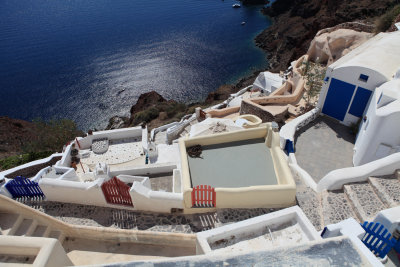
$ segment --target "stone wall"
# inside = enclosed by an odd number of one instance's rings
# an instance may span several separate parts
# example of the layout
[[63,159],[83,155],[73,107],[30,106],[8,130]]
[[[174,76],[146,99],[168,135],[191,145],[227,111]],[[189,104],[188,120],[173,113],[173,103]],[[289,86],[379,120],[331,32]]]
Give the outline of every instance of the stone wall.
[[284,121],[284,116],[280,117],[276,117],[267,111],[261,108],[260,108],[253,104],[248,101],[242,101],[240,111],[240,115],[249,114],[251,114],[259,117],[262,121],[263,122],[270,122],[274,121],[279,123]]

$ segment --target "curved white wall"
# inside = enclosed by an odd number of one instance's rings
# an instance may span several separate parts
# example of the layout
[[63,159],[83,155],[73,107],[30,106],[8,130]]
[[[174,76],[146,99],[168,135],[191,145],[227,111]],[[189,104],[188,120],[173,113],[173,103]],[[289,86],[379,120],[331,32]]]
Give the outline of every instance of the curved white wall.
[[344,184],[350,183],[363,182],[367,181],[368,177],[372,176],[381,175],[388,175],[394,173],[398,169],[400,169],[400,153],[396,153],[381,159],[360,166],[340,169],[335,170],[330,172],[320,180],[320,181],[317,185],[317,191],[330,190],[336,190],[341,189]]
[[366,114],[367,120],[361,124],[360,130],[358,134],[354,149],[356,150],[353,159],[353,165],[358,166],[378,159],[393,153],[400,151],[400,125],[400,107],[399,100],[395,100],[388,104],[379,108],[377,103],[382,92],[382,88],[378,88],[372,97],[368,110]]
[[[386,77],[380,73],[372,69],[356,66],[346,66],[340,67],[340,66],[333,69],[328,67],[325,77],[329,77],[329,81],[324,83],[322,87],[318,103],[318,107],[322,110],[325,102],[327,93],[331,82],[333,78],[356,86],[356,90],[358,86],[373,92],[375,88],[388,81]],[[348,113],[352,102],[352,100],[347,108],[346,116],[343,121],[344,125],[349,125],[352,123],[357,123],[359,118],[352,115]],[[368,75],[369,77],[367,82],[360,81],[359,78],[360,74]],[[353,96],[353,98],[356,91],[355,89]]]

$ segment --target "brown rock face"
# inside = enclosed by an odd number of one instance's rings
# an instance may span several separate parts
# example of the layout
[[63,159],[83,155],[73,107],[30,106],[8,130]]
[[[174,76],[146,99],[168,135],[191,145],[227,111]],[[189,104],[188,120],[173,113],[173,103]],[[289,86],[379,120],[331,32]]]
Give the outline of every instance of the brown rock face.
[[275,72],[286,69],[292,61],[305,54],[311,41],[317,32],[321,29],[331,27],[341,23],[352,21],[369,19],[383,14],[387,9],[396,3],[396,0],[383,0],[379,1],[369,0],[362,0],[358,1],[348,0],[278,0],[262,11],[273,19],[274,24],[256,37],[256,44],[269,53],[268,57],[271,71]]
[[161,96],[161,95],[154,91],[151,91],[140,95],[135,105],[132,106],[130,112],[132,117],[135,113],[136,113],[144,110],[151,107],[163,102],[167,102],[168,101]]
[[22,151],[22,147],[25,142],[33,138],[33,134],[32,129],[34,127],[32,123],[27,121],[17,119],[13,119],[8,117],[2,116],[0,119],[0,158],[2,158],[13,155],[17,154]]
[[230,95],[231,94],[235,92],[235,87],[232,85],[221,85],[216,91],[209,93],[205,101],[207,103],[211,103],[214,101],[223,101],[227,99]]

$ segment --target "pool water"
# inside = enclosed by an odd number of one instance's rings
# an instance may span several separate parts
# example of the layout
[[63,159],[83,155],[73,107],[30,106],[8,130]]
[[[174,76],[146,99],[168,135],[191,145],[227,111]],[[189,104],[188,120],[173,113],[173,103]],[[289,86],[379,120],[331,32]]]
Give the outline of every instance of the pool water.
[[233,188],[264,185],[273,185],[277,184],[277,178],[275,172],[273,161],[269,148],[266,146],[264,138],[257,138],[248,140],[231,142],[227,143],[212,145],[202,146],[202,153],[200,157],[192,157],[188,156],[188,160],[192,187],[199,185],[209,185],[216,188]]

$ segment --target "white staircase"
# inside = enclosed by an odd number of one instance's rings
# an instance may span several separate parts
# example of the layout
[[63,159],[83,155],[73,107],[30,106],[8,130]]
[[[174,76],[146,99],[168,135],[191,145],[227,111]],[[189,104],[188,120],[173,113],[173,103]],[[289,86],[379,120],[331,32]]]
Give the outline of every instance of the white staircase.
[[17,236],[45,237],[58,239],[61,244],[65,240],[65,236],[61,230],[55,229],[48,225],[41,223],[34,219],[25,217],[16,213],[12,213],[0,211],[0,235]]
[[400,181],[397,174],[396,176],[378,178],[374,177],[370,177],[367,182],[350,184],[344,185],[343,190],[331,191],[326,191],[322,192],[321,197],[323,220],[323,224],[326,225],[336,223],[349,217],[353,217],[360,222],[368,221],[372,221],[379,211],[400,205]]

